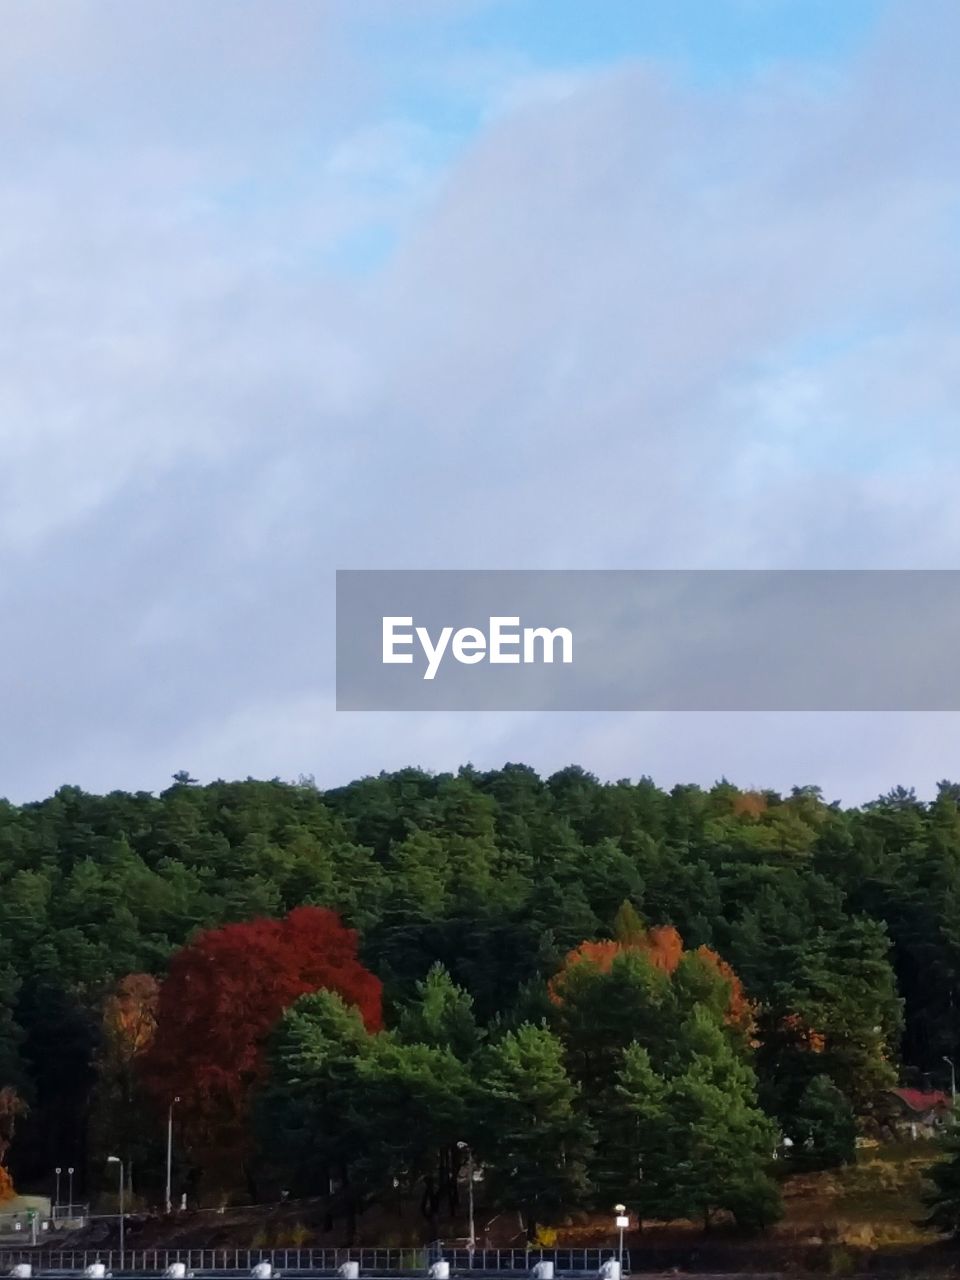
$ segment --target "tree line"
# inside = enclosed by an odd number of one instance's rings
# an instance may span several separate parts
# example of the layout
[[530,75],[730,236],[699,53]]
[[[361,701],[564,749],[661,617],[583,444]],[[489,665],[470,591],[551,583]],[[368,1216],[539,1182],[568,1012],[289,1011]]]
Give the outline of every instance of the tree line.
[[[960,955],[958,786],[943,782],[931,804],[900,788],[861,808],[842,809],[808,786],[783,795],[718,785],[661,790],[649,779],[603,783],[575,766],[544,779],[522,764],[436,775],[409,768],[322,793],[309,780],[196,784],[184,773],[163,793],[93,795],[68,786],[35,805],[0,804],[0,1158],[22,1186],[38,1186],[56,1165],[73,1164],[95,1190],[107,1149],[127,1152],[135,1191],[159,1200],[167,1100],[177,1096],[178,1177],[197,1195],[258,1190],[251,1169],[299,1192],[327,1194],[332,1212],[354,1215],[393,1196],[415,1198],[428,1222],[456,1204],[468,1151],[483,1168],[483,1196],[520,1209],[531,1223],[550,1221],[562,1208],[626,1199],[645,1217],[732,1214],[745,1225],[762,1225],[778,1212],[769,1162],[780,1134],[812,1161],[848,1159],[855,1127],[879,1123],[885,1090],[898,1079],[942,1084],[943,1058],[957,1050],[956,975]],[[217,956],[233,956],[229,995],[253,1035],[235,1044],[198,995],[198,974],[217,972]],[[206,1080],[207,1103],[191,1100],[186,1061]]]

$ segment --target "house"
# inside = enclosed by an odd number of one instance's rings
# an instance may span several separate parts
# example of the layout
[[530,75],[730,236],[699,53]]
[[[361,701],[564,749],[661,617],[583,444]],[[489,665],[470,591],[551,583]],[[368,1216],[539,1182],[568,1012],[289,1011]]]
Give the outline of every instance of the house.
[[942,1091],[926,1091],[914,1088],[898,1087],[886,1090],[889,1105],[885,1109],[887,1122],[897,1136],[916,1139],[936,1137],[951,1116],[953,1103],[950,1095]]

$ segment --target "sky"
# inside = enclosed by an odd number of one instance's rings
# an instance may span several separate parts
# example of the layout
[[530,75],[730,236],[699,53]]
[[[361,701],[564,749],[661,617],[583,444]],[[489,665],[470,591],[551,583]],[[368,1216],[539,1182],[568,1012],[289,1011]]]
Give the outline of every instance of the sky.
[[602,777],[767,787],[819,784],[829,798],[858,804],[899,783],[931,795],[939,778],[960,778],[960,719],[954,715],[337,714],[333,704],[334,571],[338,568],[960,568],[960,216],[959,7],[951,0],[176,0],[6,0],[0,59],[0,794],[24,803],[69,782],[91,790],[162,789],[180,768],[200,779],[313,775],[321,788],[409,763],[437,770],[522,760],[547,774],[573,761]]

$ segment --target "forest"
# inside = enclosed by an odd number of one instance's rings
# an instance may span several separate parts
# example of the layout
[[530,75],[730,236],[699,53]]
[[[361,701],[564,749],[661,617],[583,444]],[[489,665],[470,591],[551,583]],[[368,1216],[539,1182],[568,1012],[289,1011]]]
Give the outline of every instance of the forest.
[[660,790],[650,778],[605,783],[576,766],[544,779],[524,764],[436,775],[410,768],[322,792],[311,779],[199,783],[181,772],[163,793],[91,795],[68,785],[36,804],[0,803],[0,1188],[50,1193],[54,1166],[76,1168],[79,1199],[109,1191],[107,1155],[123,1156],[133,1205],[162,1206],[167,1115],[174,1119],[175,1195],[208,1206],[288,1195],[321,1197],[332,1229],[348,1237],[371,1206],[407,1206],[428,1239],[462,1199],[468,1161],[485,1206],[519,1212],[530,1234],[574,1211],[625,1201],[640,1220],[731,1218],[746,1231],[765,1228],[780,1214],[774,1156],[789,1138],[793,1161],[824,1168],[852,1159],[856,1134],[879,1133],[891,1084],[946,1087],[959,1040],[955,996],[960,958],[960,785],[942,781],[931,803],[900,787],[862,807],[844,808],[804,785],[784,795],[721,783]]

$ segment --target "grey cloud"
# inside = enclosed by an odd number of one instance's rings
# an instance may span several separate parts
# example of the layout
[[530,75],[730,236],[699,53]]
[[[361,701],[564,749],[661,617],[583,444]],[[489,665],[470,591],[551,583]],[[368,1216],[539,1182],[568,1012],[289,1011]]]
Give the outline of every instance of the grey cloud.
[[[772,718],[338,717],[331,710],[334,567],[570,567],[953,564],[960,544],[954,511],[957,241],[957,88],[945,65],[960,22],[951,6],[932,4],[922,30],[902,5],[848,74],[830,81],[782,68],[741,89],[690,90],[644,63],[564,80],[562,93],[512,87],[482,132],[441,175],[429,128],[383,97],[389,75],[362,53],[363,24],[394,21],[375,6],[232,4],[131,6],[83,0],[55,23],[36,5],[14,5],[0,65],[0,131],[15,157],[0,183],[0,547],[3,551],[0,790],[24,799],[69,779],[90,786],[161,786],[168,772],[315,774],[322,783],[411,760],[438,767],[519,757],[550,768],[575,757],[601,773],[710,778],[722,772],[764,785],[814,781],[854,799],[896,779],[924,784],[949,771],[954,721]],[[385,267],[353,280],[328,265],[341,237],[369,225],[392,228],[399,245]],[[417,21],[443,21],[424,3]]]

